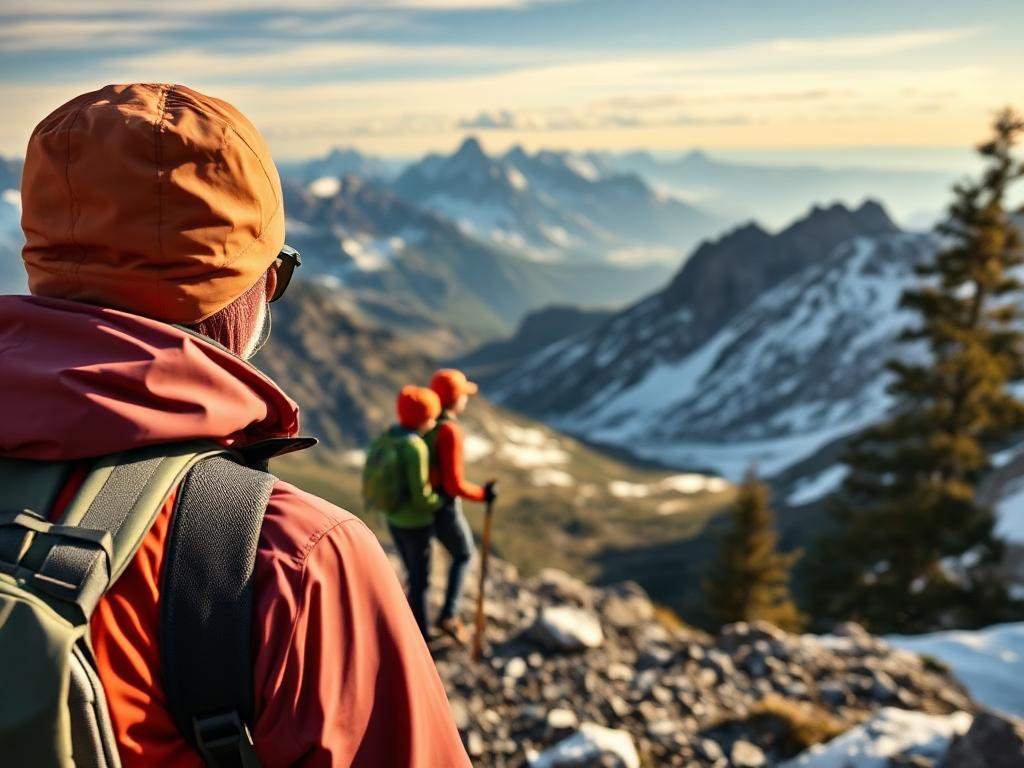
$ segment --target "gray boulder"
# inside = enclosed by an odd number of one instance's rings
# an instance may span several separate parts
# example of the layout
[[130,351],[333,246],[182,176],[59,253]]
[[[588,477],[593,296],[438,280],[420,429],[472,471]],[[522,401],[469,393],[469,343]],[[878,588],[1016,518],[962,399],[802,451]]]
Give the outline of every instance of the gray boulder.
[[605,640],[600,623],[596,616],[588,611],[568,606],[544,606],[539,613],[536,620],[528,631],[528,636],[541,645],[551,650],[570,651],[600,647]]
[[1024,768],[1024,721],[1002,717],[992,713],[982,713],[977,715],[968,731],[964,734],[954,739],[942,763],[943,768]]

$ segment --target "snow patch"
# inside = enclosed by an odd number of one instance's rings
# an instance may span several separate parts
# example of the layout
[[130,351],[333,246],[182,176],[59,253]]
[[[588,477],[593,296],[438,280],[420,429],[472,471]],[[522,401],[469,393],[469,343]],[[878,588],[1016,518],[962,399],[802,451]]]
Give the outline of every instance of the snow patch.
[[21,196],[19,191],[14,189],[5,189],[0,195],[0,199],[13,207],[20,213],[22,208]]
[[341,182],[337,177],[325,176],[315,180],[308,185],[308,191],[317,198],[330,198],[336,196],[341,188]]
[[944,755],[953,737],[964,733],[968,730],[973,719],[969,713],[957,712],[950,715],[934,715],[892,708],[884,708],[868,722],[845,733],[825,744],[816,746],[794,759],[782,764],[782,768],[888,768],[890,758],[909,753],[938,760]]
[[603,755],[610,753],[618,758],[618,762],[625,768],[640,768],[640,760],[631,736],[627,731],[610,729],[593,723],[583,723],[578,732],[547,750],[529,763],[530,768],[557,768],[561,766],[577,766],[598,764]]
[[991,626],[983,630],[971,631],[956,630],[915,636],[891,636],[886,638],[893,646],[919,654],[932,656],[949,665],[955,676],[965,685],[972,697],[989,707],[1017,717],[1024,717],[1024,687],[1019,682],[1024,679],[1024,622]]
[[475,462],[488,456],[493,453],[494,447],[493,443],[489,440],[480,436],[471,434],[465,436],[463,442],[463,452],[464,460],[469,463]]
[[539,429],[507,424],[503,429],[507,440],[499,449],[499,456],[520,468],[543,468],[567,463],[571,460],[568,452],[563,449],[558,441],[550,437]]
[[356,468],[361,468],[365,465],[366,457],[366,453],[364,450],[355,449],[344,451],[340,456],[340,461],[344,466]]
[[996,506],[997,519],[996,533],[1007,540],[1024,544],[1024,480],[1018,480],[1009,488],[1007,493]]
[[721,493],[728,489],[729,485],[723,478],[691,473],[670,476],[657,484],[659,489],[689,495],[701,493]]
[[514,166],[508,165],[505,169],[506,176],[511,186],[517,190],[525,190],[529,185],[525,176],[516,168]]
[[811,477],[801,479],[785,502],[789,505],[796,506],[810,503],[823,497],[837,488],[846,476],[847,470],[844,465],[835,465]]
[[531,480],[533,485],[538,486],[572,487],[575,483],[573,476],[565,471],[553,468],[543,468],[534,470],[531,474]]
[[375,272],[387,269],[404,250],[407,242],[404,237],[395,235],[387,237],[375,238],[364,234],[354,236],[344,236],[341,242],[342,248],[346,254],[350,257],[355,268],[363,272]]
[[634,483],[626,481],[617,480],[609,482],[608,487],[609,492],[614,496],[618,498],[643,498],[650,495],[650,488],[645,484]]
[[600,177],[600,173],[593,163],[583,158],[569,154],[564,156],[563,161],[568,168],[579,176],[589,181],[595,181]]

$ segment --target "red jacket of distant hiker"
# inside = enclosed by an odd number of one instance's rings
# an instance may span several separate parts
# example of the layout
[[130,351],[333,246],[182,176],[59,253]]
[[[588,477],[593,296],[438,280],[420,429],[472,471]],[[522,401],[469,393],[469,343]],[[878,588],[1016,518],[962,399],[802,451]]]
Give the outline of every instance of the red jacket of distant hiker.
[[463,438],[460,426],[453,418],[442,418],[430,436],[429,443],[431,451],[431,485],[450,498],[464,498],[471,501],[483,502],[486,495],[484,488],[467,480],[465,476],[463,454]]
[[[255,708],[254,744],[263,766],[334,766],[428,768],[470,765],[452,718],[441,682],[395,575],[373,534],[355,516],[281,481],[273,489],[258,543],[253,627]],[[297,407],[269,379],[236,356],[170,325],[127,313],[67,300],[0,296],[0,456],[51,461],[72,461],[146,445],[206,437],[235,447],[262,439],[297,434]],[[158,629],[161,571],[173,500],[167,502],[133,562],[96,609],[90,630],[124,768],[201,768],[202,760],[179,735],[166,707],[159,666]]]

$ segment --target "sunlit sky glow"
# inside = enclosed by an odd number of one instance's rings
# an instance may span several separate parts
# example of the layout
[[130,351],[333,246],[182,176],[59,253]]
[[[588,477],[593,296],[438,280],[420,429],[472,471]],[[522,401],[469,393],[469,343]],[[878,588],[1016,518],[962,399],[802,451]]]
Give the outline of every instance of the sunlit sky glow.
[[962,147],[982,139],[996,107],[1024,101],[1024,54],[1020,45],[1024,10],[1021,0],[923,1],[862,0],[858,3],[679,0],[388,0],[373,2],[310,0],[179,0],[158,5],[116,0],[5,0],[0,7],[0,93],[6,106],[0,126],[0,154],[21,155],[31,128],[54,107],[77,94],[111,82],[154,81],[183,83],[234,102],[256,122],[279,157],[309,156],[342,144],[381,154],[412,156],[428,150],[450,150],[465,133],[475,133],[493,151],[519,143],[527,147],[682,150],[690,148],[803,150]]

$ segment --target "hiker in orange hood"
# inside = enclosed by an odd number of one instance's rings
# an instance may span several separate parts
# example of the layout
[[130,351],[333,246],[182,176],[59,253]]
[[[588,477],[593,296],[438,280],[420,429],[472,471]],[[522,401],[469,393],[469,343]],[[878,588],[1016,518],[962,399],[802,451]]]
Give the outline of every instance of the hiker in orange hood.
[[[256,128],[231,105],[178,85],[112,85],[71,100],[42,121],[29,138],[22,185],[24,253],[32,297],[0,296],[1,457],[78,465],[92,457],[152,445],[206,438],[241,450],[272,438],[286,445],[298,432],[298,408],[272,381],[246,362],[268,336],[269,302],[281,297],[299,257],[284,245],[285,218],[278,173]],[[469,765],[437,674],[399,584],[375,537],[355,516],[280,480],[273,486],[256,547],[252,615],[252,721],[245,724],[263,766],[347,766],[420,768]],[[102,598],[91,619],[91,639],[123,766],[195,767],[204,761],[171,720],[161,672],[159,605],[164,584],[160,581],[176,503],[172,493],[126,571]],[[73,470],[50,518],[77,490]]]
[[434,517],[434,527],[438,539],[450,554],[451,561],[445,598],[438,621],[438,627],[462,643],[468,642],[469,634],[459,615],[459,607],[468,566],[475,549],[470,529],[461,506],[462,499],[478,502],[493,502],[497,495],[496,484],[493,480],[481,486],[468,481],[465,476],[463,461],[463,437],[457,418],[466,409],[470,396],[477,394],[478,387],[460,371],[453,369],[441,369],[433,375],[429,387],[439,396],[442,412],[435,427],[426,437],[431,459],[431,483],[441,496],[442,502]]

